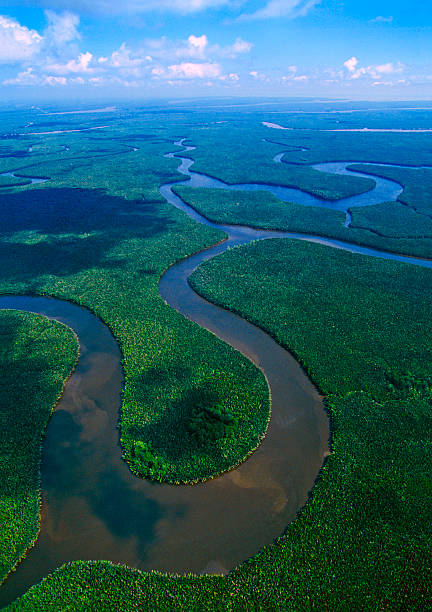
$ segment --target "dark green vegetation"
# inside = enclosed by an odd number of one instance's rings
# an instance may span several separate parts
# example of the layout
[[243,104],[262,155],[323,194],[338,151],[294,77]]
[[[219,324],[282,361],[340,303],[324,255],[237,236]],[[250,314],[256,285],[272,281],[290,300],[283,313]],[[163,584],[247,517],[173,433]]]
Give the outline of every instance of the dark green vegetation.
[[[305,166],[322,162],[347,160],[408,165],[406,169],[365,166],[353,164],[354,168],[392,179],[402,184],[406,189],[398,200],[407,207],[406,211],[391,203],[365,208],[352,208],[353,222],[351,229],[344,227],[344,220],[339,211],[324,211],[278,202],[269,194],[265,201],[248,192],[249,204],[237,193],[237,199],[225,192],[206,196],[204,191],[196,190],[193,195],[185,190],[181,196],[204,214],[219,222],[248,223],[258,227],[312,233],[403,254],[432,258],[432,238],[429,221],[421,216],[430,208],[432,185],[432,169],[416,170],[408,166],[432,165],[432,153],[429,133],[397,133],[325,131],[366,127],[391,128],[395,126],[405,128],[428,127],[427,114],[421,112],[405,113],[373,113],[313,115],[291,113],[286,116],[268,113],[261,116],[262,120],[281,124],[293,129],[287,131],[274,129],[251,123],[259,121],[260,115],[251,113],[249,122],[243,117],[234,124],[228,121],[220,125],[206,125],[192,128],[188,142],[198,147],[187,155],[195,160],[193,171],[206,173],[229,183],[264,182],[294,186],[315,194],[328,191],[327,200],[367,191],[349,177],[336,176],[318,172]],[[273,156],[285,151],[282,164],[274,164]],[[421,213],[417,219],[413,216],[416,209]],[[343,178],[344,183],[331,182]],[[264,219],[263,210],[270,214]],[[241,207],[234,206],[238,201]],[[221,195],[224,199],[222,208]]]
[[[262,128],[258,130],[245,130],[244,126],[239,127],[230,125],[207,131],[195,129],[186,144],[198,145],[197,149],[188,153],[187,156],[195,160],[194,171],[201,172],[220,179],[229,184],[252,182],[296,187],[326,200],[334,200],[369,191],[374,187],[374,180],[360,177],[350,177],[338,175],[324,174],[297,161],[293,164],[276,164],[273,160],[273,156],[282,151],[281,147],[257,138],[259,136],[271,138],[273,130]],[[297,147],[296,160],[300,159]]]
[[174,577],[144,573],[108,563],[73,563],[60,569],[23,596],[11,610],[131,610],[142,609],[241,610],[258,609],[317,610],[428,609],[432,603],[430,516],[431,476],[432,332],[430,314],[432,271],[344,253],[316,245],[274,239],[235,249],[202,266],[192,280],[204,295],[229,306],[266,329],[296,354],[325,394],[333,425],[332,452],[300,518],[288,526],[286,535],[225,577]]
[[269,192],[255,191],[234,191],[219,189],[195,188],[181,185],[173,188],[174,192],[195,209],[208,219],[218,223],[237,224],[242,224],[258,228],[273,230],[283,230],[308,233],[324,233],[328,235],[348,234],[344,230],[345,213],[327,208],[304,206],[296,204],[283,202]]
[[1,583],[35,541],[39,528],[41,441],[53,408],[62,391],[65,380],[70,374],[78,356],[78,342],[72,331],[65,326],[37,315],[7,310],[0,310],[0,367],[2,382],[0,390],[0,463],[1,467],[0,492],[0,581]]
[[[191,277],[191,283],[200,294],[229,306],[230,310],[247,312],[247,318],[268,331],[279,342],[294,352],[323,393],[345,394],[367,389],[375,394],[387,393],[387,375],[404,376],[411,373],[417,378],[426,378],[432,370],[432,322],[430,318],[430,301],[432,293],[432,271],[407,265],[389,262],[338,251],[324,246],[282,239],[255,242],[247,248],[236,248],[201,266]],[[271,308],[261,307],[271,302]],[[330,356],[331,368],[326,356]]]
[[[400,204],[391,209],[389,204],[386,208],[371,207],[371,211],[354,209],[356,226],[361,224],[364,220],[363,215],[369,213],[371,228],[383,235],[391,235],[397,233],[401,236],[408,236],[418,238],[428,237],[432,240],[432,168],[421,168],[417,169],[376,166],[372,165],[354,164],[351,169],[369,172],[373,175],[394,180],[403,185],[404,190],[398,199]],[[387,222],[391,218],[391,223]]]
[[[125,379],[121,421],[121,440],[125,459],[138,475],[173,482],[194,481],[209,478],[238,464],[258,445],[267,428],[269,412],[268,389],[263,375],[248,361],[215,337],[186,320],[162,302],[158,290],[158,278],[170,264],[223,238],[224,233],[199,226],[165,203],[157,190],[161,183],[178,178],[174,170],[178,162],[162,158],[171,147],[156,133],[150,140],[136,138],[139,151],[132,152],[117,140],[103,142],[104,154],[100,143],[82,134],[75,135],[68,151],[43,155],[35,152],[36,159],[52,156],[52,161],[40,161],[25,170],[32,174],[52,176],[50,181],[26,190],[5,193],[0,200],[0,256],[2,263],[0,291],[4,293],[50,295],[75,302],[91,309],[109,325],[122,347]],[[188,428],[196,404],[211,406],[219,403],[239,420],[237,437],[223,436],[202,446]],[[58,151],[60,136],[55,135],[51,150]],[[149,445],[145,453],[138,451],[137,443]],[[87,187],[72,188],[76,183]]]
[[[426,529],[430,522],[430,305],[431,272],[357,257],[314,246],[277,242],[232,252],[204,269],[199,281],[203,291],[254,318],[297,355],[328,397],[334,427],[333,452],[300,519],[289,526],[286,535],[226,577],[167,577],[101,562],[75,563],[61,568],[19,600],[11,609],[35,610],[232,609],[430,609],[430,542]],[[271,157],[286,149],[285,160],[298,165],[342,159],[419,164],[431,164],[430,135],[315,133],[316,127],[362,127],[370,119],[378,127],[390,127],[399,117],[289,115],[286,121],[281,116],[201,111],[188,114],[171,110],[163,113],[119,113],[109,129],[96,132],[1,140],[0,169],[53,177],[50,182],[37,187],[12,189],[2,200],[1,291],[50,294],[85,304],[110,324],[123,349],[126,380],[121,432],[126,457],[136,471],[156,478],[174,456],[177,472],[187,461],[184,439],[202,451],[191,430],[196,418],[209,424],[216,420],[206,411],[196,414],[195,406],[223,406],[223,413],[238,417],[231,402],[248,408],[267,401],[265,385],[252,367],[164,305],[157,294],[157,278],[170,263],[222,238],[220,232],[198,227],[165,205],[158,194],[158,184],[181,178],[175,173],[176,161],[162,160],[161,154],[173,149],[172,140],[186,136],[199,148],[191,154],[198,162],[195,168],[231,182],[298,180],[298,187],[347,195],[366,188],[365,181],[320,183],[322,176],[303,168],[277,167]],[[304,224],[310,232],[326,234],[330,219],[319,219],[305,210],[290,212],[286,222]],[[389,249],[409,252],[418,243],[411,239],[386,238]],[[308,130],[281,132],[260,126],[261,119]],[[384,245],[382,237],[357,229],[359,243]],[[52,129],[77,127],[77,119],[53,118]],[[334,227],[343,224],[339,213],[327,211]],[[242,252],[247,263],[240,279]],[[209,270],[220,279],[209,284]],[[226,443],[231,445],[229,431],[224,431]],[[281,206],[269,198],[270,207]],[[261,142],[264,137],[280,143]]]
[[[432,272],[401,264],[388,263],[339,252],[318,245],[272,240],[233,250],[202,266],[192,277],[193,286],[204,296],[241,314],[273,335],[277,341],[293,352],[326,396],[333,424],[333,454],[328,461],[310,504],[297,524],[291,525],[281,545],[261,555],[264,564],[270,557],[283,564],[290,557],[290,577],[309,576],[312,603],[337,607],[336,593],[344,593],[344,605],[352,609],[409,606],[418,609],[431,600],[430,532],[432,481],[432,429],[432,325],[430,315]],[[298,566],[300,549],[305,550],[304,569]],[[244,567],[246,571],[258,567],[254,561]]]
[[22,186],[30,184],[32,182],[28,179],[26,179],[10,176],[1,176],[0,174],[0,188],[6,188],[11,187]]
[[[356,230],[359,229],[367,229],[384,238],[403,238],[417,240],[413,248],[416,246],[418,251],[426,256],[431,256],[431,251],[430,246],[432,242],[432,218],[427,214],[420,212],[399,202],[390,202],[368,207],[352,209],[352,218],[351,227]],[[391,218],[391,224],[389,224],[389,218]]]
[[192,436],[195,437],[198,443],[203,446],[227,437],[231,437],[238,435],[239,423],[239,418],[234,416],[227,409],[220,405],[214,406],[199,406],[195,408],[189,423],[189,430]]
[[[279,230],[324,236],[392,252],[428,258],[432,258],[432,210],[429,216],[427,205],[430,201],[426,187],[429,183],[432,194],[432,171],[428,171],[426,179],[420,182],[418,190],[414,192],[415,174],[423,171],[411,169],[407,171],[413,175],[413,187],[403,192],[400,197],[401,202],[390,202],[372,206],[351,208],[352,218],[351,227],[345,227],[345,213],[327,208],[305,206],[281,201],[269,192],[232,191],[219,189],[193,188],[182,185],[174,188],[175,192],[187,203],[207,218],[217,223],[242,224],[269,230]],[[367,173],[372,166],[358,166]]]

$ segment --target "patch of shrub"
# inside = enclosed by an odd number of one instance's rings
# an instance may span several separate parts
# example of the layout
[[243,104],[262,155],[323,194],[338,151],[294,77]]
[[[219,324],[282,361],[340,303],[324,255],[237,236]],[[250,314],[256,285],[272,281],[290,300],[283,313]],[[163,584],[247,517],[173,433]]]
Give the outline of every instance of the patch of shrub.
[[188,426],[189,431],[199,445],[204,445],[210,442],[214,442],[222,438],[228,437],[232,437],[237,429],[239,424],[239,418],[234,416],[223,405],[216,405],[214,406],[197,406],[194,410]]

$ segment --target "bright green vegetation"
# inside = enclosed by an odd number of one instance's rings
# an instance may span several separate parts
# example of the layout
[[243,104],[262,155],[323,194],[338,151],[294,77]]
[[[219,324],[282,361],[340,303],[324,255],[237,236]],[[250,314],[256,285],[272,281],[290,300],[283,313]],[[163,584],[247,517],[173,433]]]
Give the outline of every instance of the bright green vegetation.
[[[222,232],[199,226],[164,202],[157,189],[161,183],[180,177],[175,171],[178,161],[164,159],[162,154],[172,148],[156,133],[150,140],[134,137],[140,150],[133,152],[118,141],[102,144],[109,153],[101,154],[101,143],[82,135],[65,135],[72,139],[69,152],[52,154],[53,159],[27,168],[28,173],[51,176],[51,181],[22,191],[5,193],[0,200],[0,259],[2,263],[0,293],[50,295],[86,306],[110,326],[122,349],[125,378],[121,419],[121,442],[125,459],[136,474],[153,479],[174,482],[188,482],[207,479],[238,464],[257,447],[267,428],[269,413],[268,389],[263,375],[245,358],[209,333],[185,319],[162,301],[158,291],[158,280],[167,267],[176,261],[222,239]],[[197,406],[211,407],[219,404],[239,421],[235,439],[230,435],[212,438],[204,446],[190,430],[190,421]],[[60,136],[55,136],[52,151],[58,150]]]
[[336,251],[319,245],[272,239],[232,250],[200,267],[192,281],[204,295],[241,313],[264,328],[297,356],[325,394],[332,421],[332,450],[310,499],[299,519],[289,525],[283,537],[225,577],[176,577],[143,572],[103,562],[73,563],[65,566],[28,591],[10,610],[132,610],[139,609],[238,610],[258,609],[313,610],[429,609],[432,603],[430,509],[432,456],[431,451],[432,358],[430,306],[432,271]]
[[78,358],[78,342],[72,331],[65,326],[38,315],[7,310],[0,310],[0,369],[3,377],[0,392],[0,463],[1,467],[0,492],[0,581],[1,583],[35,541],[39,529],[41,440],[52,411],[61,393],[66,379],[70,374]]
[[168,467],[164,460],[159,458],[150,444],[139,440],[134,442],[130,452],[131,456],[129,462],[135,474],[155,480],[162,481],[166,478]]

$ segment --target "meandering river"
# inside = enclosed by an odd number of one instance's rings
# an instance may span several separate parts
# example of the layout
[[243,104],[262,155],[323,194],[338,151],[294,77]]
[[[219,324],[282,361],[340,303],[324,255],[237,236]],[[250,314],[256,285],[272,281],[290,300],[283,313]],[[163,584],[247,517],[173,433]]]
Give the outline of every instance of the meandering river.
[[[43,446],[42,477],[43,494],[41,532],[35,545],[0,589],[0,606],[10,602],[64,562],[80,559],[107,559],[142,569],[184,573],[225,573],[279,536],[304,504],[328,450],[329,426],[319,395],[296,361],[265,333],[237,316],[207,302],[191,290],[187,278],[199,264],[233,246],[259,239],[282,237],[313,241],[349,251],[431,267],[432,262],[400,256],[321,237],[284,232],[268,232],[241,226],[220,225],[210,222],[176,196],[171,189],[175,183],[161,186],[161,194],[173,205],[183,210],[194,220],[223,230],[229,235],[226,241],[174,265],[160,278],[160,293],[167,303],[239,350],[261,368],[270,384],[272,412],[268,433],[258,450],[238,468],[206,483],[190,486],[175,486],[155,484],[134,477],[122,459],[117,427],[122,387],[121,355],[117,343],[105,325],[85,309],[56,299],[6,296],[0,298],[0,308],[12,308],[44,314],[69,325],[79,336],[81,351],[79,362],[50,421]],[[312,197],[297,190],[265,185],[229,185],[190,170],[194,161],[171,152],[167,157],[178,157],[180,164],[178,170],[187,177],[185,184],[194,187],[215,187],[244,190],[264,189],[290,201]],[[352,205],[374,198],[395,199],[402,189],[395,182],[375,179],[378,186],[372,192],[349,199]],[[333,172],[346,172],[345,167],[325,164],[318,169]]]

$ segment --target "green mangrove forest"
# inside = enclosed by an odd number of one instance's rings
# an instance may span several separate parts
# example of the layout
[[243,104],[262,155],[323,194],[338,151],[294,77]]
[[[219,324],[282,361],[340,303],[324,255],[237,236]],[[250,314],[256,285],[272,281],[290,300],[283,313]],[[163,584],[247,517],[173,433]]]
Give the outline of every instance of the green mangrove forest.
[[[205,300],[235,314],[264,331],[297,360],[323,398],[331,429],[329,452],[305,504],[279,537],[229,571],[176,574],[138,569],[103,559],[68,561],[3,608],[10,611],[111,610],[418,610],[431,608],[432,382],[431,268],[379,258],[381,252],[432,259],[432,150],[426,133],[332,132],[328,129],[417,125],[416,112],[397,109],[374,115],[361,108],[357,114],[296,112],[288,105],[276,110],[209,108],[191,103],[189,108],[121,108],[110,114],[43,117],[37,109],[0,112],[0,295],[45,296],[76,304],[93,313],[109,328],[120,349],[123,378],[116,450],[136,479],[148,479],[154,487],[199,487],[225,473],[235,481],[237,469],[265,440],[271,412],[271,399],[265,374],[245,356],[171,307],[160,295],[159,284],[165,272],[179,262],[220,243],[222,254],[203,262],[186,281]],[[18,579],[21,559],[31,564],[31,546],[37,541],[41,508],[41,444],[50,416],[80,354],[76,335],[66,326],[41,316],[12,310],[0,310],[1,409],[0,562],[3,582],[12,571]],[[370,205],[336,207],[342,198],[371,198],[380,177],[401,188],[396,198]],[[251,185],[288,187],[315,198],[315,205],[294,203]],[[308,240],[331,239],[343,241],[343,249],[265,234],[265,230],[295,232]],[[354,174],[320,171],[314,165],[345,160]],[[289,110],[290,131],[271,130],[264,122],[280,123],[282,110]],[[179,198],[179,208],[167,201],[159,190],[168,184]],[[376,249],[369,256],[347,252],[351,244]],[[238,225],[264,231],[245,237]],[[185,509],[179,503],[172,521],[180,520]],[[118,503],[133,504],[129,496],[118,494]],[[162,519],[155,530],[166,528]]]

